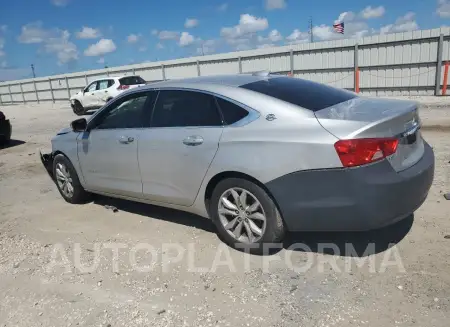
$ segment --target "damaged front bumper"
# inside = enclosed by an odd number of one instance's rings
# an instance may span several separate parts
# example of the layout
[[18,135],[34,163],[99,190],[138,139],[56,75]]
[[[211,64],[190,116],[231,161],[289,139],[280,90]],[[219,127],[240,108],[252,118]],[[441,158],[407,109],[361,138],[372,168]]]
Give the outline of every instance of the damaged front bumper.
[[42,153],[42,151],[39,151],[41,161],[50,177],[54,180],[53,169],[53,161],[54,157],[53,153]]

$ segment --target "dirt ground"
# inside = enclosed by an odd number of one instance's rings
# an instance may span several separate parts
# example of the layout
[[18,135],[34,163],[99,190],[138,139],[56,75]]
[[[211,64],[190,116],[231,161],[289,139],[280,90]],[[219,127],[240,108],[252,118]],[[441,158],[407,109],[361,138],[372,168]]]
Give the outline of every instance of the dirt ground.
[[[283,247],[270,256],[256,256],[229,249],[218,239],[209,220],[181,212],[101,197],[86,205],[72,205],[65,203],[42,166],[38,156],[38,149],[49,149],[51,137],[76,117],[66,104],[17,105],[0,108],[11,119],[14,139],[9,147],[0,149],[0,320],[0,326],[177,326],[426,326],[447,327],[450,316],[450,202],[444,199],[443,193],[450,192],[450,116],[447,102],[419,99],[423,103],[424,137],[434,147],[436,158],[435,179],[427,201],[414,215],[393,226],[367,233],[290,233]],[[120,210],[116,213],[105,208],[105,204],[114,205]]]

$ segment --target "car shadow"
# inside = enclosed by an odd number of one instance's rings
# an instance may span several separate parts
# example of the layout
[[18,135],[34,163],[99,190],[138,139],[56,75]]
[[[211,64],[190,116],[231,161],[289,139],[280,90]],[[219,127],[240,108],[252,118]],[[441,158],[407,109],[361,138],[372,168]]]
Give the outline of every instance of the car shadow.
[[215,233],[215,227],[210,219],[205,218],[194,214],[177,210],[143,203],[120,199],[97,195],[96,195],[93,202],[96,204],[103,206],[111,206],[116,208],[119,210],[147,217],[171,222],[200,229],[211,233]]
[[[413,224],[414,216],[411,215],[406,218],[392,225],[380,229],[364,232],[288,232],[283,243],[275,245],[262,255],[272,255],[284,249],[292,251],[310,252],[341,256],[363,257],[382,252],[400,242],[409,232]],[[216,229],[211,220],[197,215],[173,209],[142,203],[96,195],[94,198],[94,203],[102,206],[111,206],[120,210],[150,218],[162,220],[200,229],[210,233],[215,233]],[[219,236],[222,241],[224,240]]]
[[383,228],[364,232],[305,232],[287,233],[284,243],[284,248],[289,250],[305,252],[311,252],[341,256],[363,257],[382,252],[400,242],[409,233],[414,221],[414,214],[411,215],[396,223]]
[[0,144],[0,149],[5,149],[10,148],[21,145],[26,143],[26,142],[21,140],[11,139],[8,143]]

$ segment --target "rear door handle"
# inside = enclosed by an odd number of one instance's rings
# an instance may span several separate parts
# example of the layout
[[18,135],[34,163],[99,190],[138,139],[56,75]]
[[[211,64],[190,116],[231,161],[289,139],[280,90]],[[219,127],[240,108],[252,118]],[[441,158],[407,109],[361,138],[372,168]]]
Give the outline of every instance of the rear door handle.
[[203,143],[204,139],[200,136],[190,136],[186,138],[183,141],[184,144],[190,146],[194,146],[201,145]]
[[119,137],[119,143],[126,144],[132,143],[134,140],[134,138],[129,136],[123,136]]

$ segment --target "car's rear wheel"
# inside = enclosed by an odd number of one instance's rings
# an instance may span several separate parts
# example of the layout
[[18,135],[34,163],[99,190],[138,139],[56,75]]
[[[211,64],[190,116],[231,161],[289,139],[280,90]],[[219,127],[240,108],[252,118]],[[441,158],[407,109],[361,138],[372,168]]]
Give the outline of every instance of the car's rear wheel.
[[90,198],[91,194],[84,190],[80,182],[75,169],[69,159],[61,154],[55,156],[53,163],[53,174],[58,189],[62,197],[68,202],[74,204],[78,204],[87,202]]
[[210,209],[211,217],[215,224],[219,234],[224,241],[234,248],[244,250],[255,253],[260,253],[264,249],[263,244],[268,243],[277,243],[283,240],[284,233],[284,225],[280,214],[274,202],[264,189],[252,182],[244,179],[236,178],[228,178],[218,183],[213,192],[210,204]]
[[75,100],[73,108],[73,112],[77,115],[80,116],[85,114],[85,110],[81,103],[79,101]]

